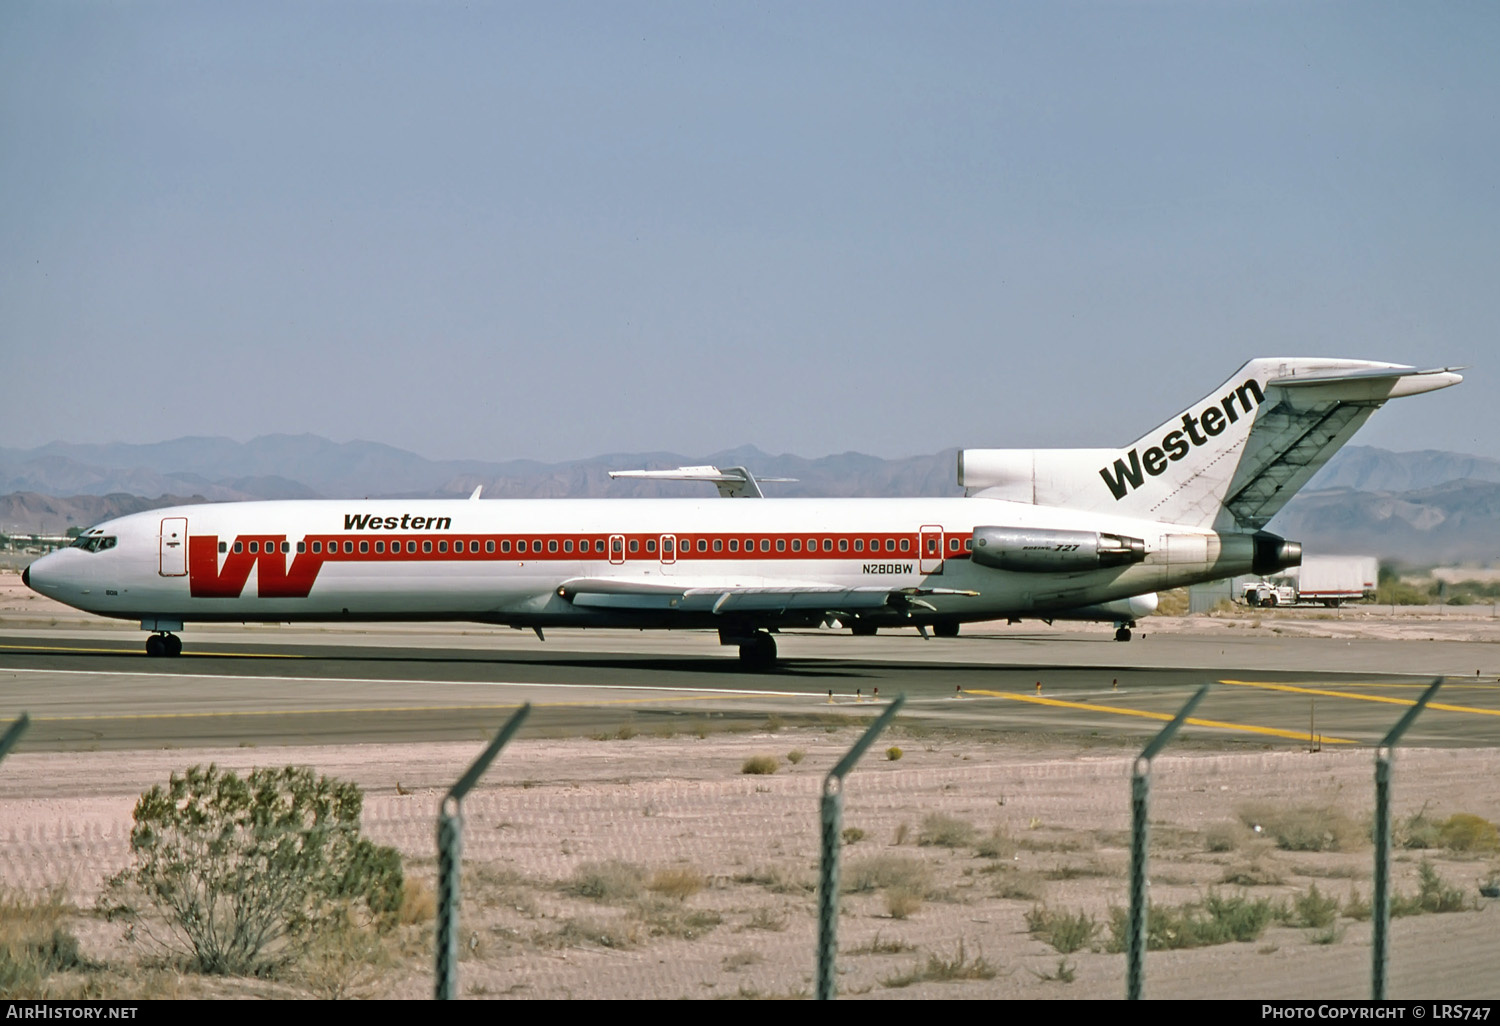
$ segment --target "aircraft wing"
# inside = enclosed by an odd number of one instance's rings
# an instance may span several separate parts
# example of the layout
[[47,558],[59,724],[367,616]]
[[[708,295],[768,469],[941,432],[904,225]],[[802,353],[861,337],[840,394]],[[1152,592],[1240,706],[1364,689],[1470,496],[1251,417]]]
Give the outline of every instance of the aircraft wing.
[[846,588],[813,582],[763,580],[755,583],[629,578],[576,578],[559,585],[558,594],[576,606],[603,609],[724,614],[754,612],[774,613],[801,611],[849,613],[881,609],[932,608],[919,597],[932,594],[978,596],[978,592],[953,589],[868,587]]
[[715,466],[692,466],[665,470],[630,470],[609,472],[610,478],[626,478],[656,480],[701,481],[714,483],[721,497],[736,498],[764,498],[758,482],[796,482],[791,478],[758,478],[744,467],[731,467],[722,470]]

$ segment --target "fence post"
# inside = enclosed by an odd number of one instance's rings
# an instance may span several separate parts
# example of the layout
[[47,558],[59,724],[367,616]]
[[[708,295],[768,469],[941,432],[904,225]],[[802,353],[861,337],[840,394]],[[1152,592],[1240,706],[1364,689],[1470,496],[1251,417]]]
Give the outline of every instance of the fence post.
[[1139,1000],[1142,996],[1148,896],[1147,864],[1148,860],[1150,769],[1151,760],[1166,746],[1208,692],[1212,684],[1204,684],[1182,707],[1176,715],[1142,751],[1132,764],[1132,827],[1130,865],[1130,903],[1127,933],[1127,1000]]
[[897,697],[870,726],[864,734],[824,778],[821,801],[821,850],[818,904],[819,926],[817,949],[817,969],[816,996],[818,1000],[834,999],[834,986],[841,844],[842,788],[844,778],[904,704],[905,694]]
[[20,716],[5,732],[0,738],[0,761],[4,758],[19,739],[29,727],[29,715],[23,711]]
[[1395,746],[1446,679],[1438,676],[1377,746],[1375,772],[1375,856],[1372,907],[1373,932],[1372,955],[1372,1000],[1385,1000],[1390,910],[1389,901],[1389,877],[1391,834],[1390,809],[1390,785]]
[[527,703],[520,707],[498,734],[447,793],[440,804],[437,831],[439,884],[436,935],[435,999],[450,1000],[456,998],[458,949],[457,940],[462,831],[462,801],[529,714],[531,706]]

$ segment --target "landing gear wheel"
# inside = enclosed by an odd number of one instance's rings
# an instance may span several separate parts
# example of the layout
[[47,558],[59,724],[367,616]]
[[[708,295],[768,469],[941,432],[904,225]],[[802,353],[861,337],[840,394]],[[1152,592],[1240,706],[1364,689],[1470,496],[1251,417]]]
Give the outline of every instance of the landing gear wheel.
[[145,647],[146,653],[149,657],[160,657],[166,655],[167,649],[165,636],[154,634],[147,638]]
[[960,626],[959,622],[938,622],[933,625],[933,631],[935,636],[941,638],[953,638],[959,636]]
[[763,672],[769,670],[775,665],[777,655],[775,639],[769,634],[762,632],[754,635],[739,646],[741,664],[744,669],[754,672]]
[[1277,596],[1273,594],[1269,594],[1261,602],[1262,607],[1269,608],[1277,607],[1278,601]]
[[877,626],[870,624],[862,624],[856,623],[851,626],[851,631],[854,636],[863,637],[875,636],[878,630]]
[[1118,642],[1127,642],[1132,638],[1131,630],[1127,627],[1119,627],[1115,632],[1115,640]]
[[169,657],[175,657],[180,656],[182,649],[182,641],[178,636],[171,634],[164,635],[165,649],[165,654]]

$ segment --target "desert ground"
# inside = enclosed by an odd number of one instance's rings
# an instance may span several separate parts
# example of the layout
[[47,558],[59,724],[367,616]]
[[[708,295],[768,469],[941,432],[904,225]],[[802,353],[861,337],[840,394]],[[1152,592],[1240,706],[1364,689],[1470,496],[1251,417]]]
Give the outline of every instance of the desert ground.
[[[80,944],[84,964],[46,976],[40,993],[132,997],[428,997],[432,989],[434,826],[441,794],[479,750],[471,743],[12,753],[0,766],[0,878],[9,911],[50,893]],[[460,981],[462,997],[691,998],[807,997],[813,990],[819,799],[823,777],[868,721],[845,710],[825,718],[769,719],[755,730],[725,734],[706,722],[640,734],[626,724],[582,738],[516,739],[465,802]],[[837,980],[841,998],[1116,998],[1125,995],[1125,956],[1112,948],[1111,915],[1127,901],[1130,768],[1139,743],[1112,736],[989,735],[895,723],[846,782]],[[1150,893],[1163,922],[1212,902],[1264,920],[1250,939],[1148,955],[1145,995],[1155,998],[1358,998],[1370,995],[1371,818],[1374,762],[1371,750],[1192,740],[1155,760],[1151,814]],[[141,792],[194,763],[241,769],[297,764],[362,785],[366,834],[402,853],[413,896],[401,925],[261,978],[211,977],[184,971],[174,953],[96,908],[104,879],[128,865],[132,807]],[[1457,907],[1394,919],[1388,994],[1399,999],[1500,997],[1500,910],[1479,892],[1500,874],[1500,855],[1483,832],[1464,840],[1442,830],[1459,815],[1500,822],[1499,746],[1403,750],[1397,755],[1395,885],[1415,913],[1426,867],[1428,905]],[[1489,608],[1408,613],[1360,609],[1150,619],[1142,630],[1187,636],[1276,629],[1335,640],[1367,636],[1483,645],[1500,639]],[[0,624],[100,631],[99,621],[44,605],[0,576]],[[775,772],[744,772],[757,757]]]

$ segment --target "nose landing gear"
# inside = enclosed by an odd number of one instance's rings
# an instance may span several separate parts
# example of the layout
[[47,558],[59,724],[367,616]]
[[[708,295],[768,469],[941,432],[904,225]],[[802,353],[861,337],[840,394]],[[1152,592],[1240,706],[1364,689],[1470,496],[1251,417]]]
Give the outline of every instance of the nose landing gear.
[[180,655],[182,650],[182,643],[180,638],[173,634],[164,632],[153,634],[147,639],[145,647],[146,654],[151,657],[175,657]]

